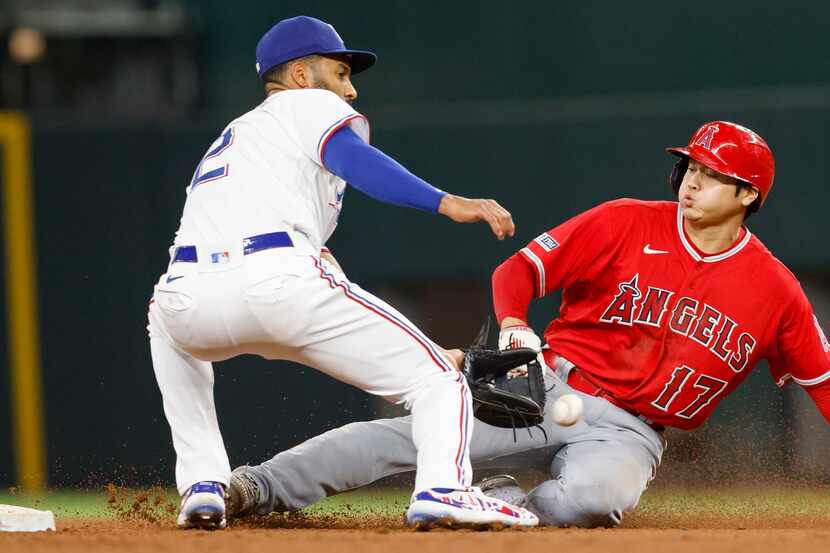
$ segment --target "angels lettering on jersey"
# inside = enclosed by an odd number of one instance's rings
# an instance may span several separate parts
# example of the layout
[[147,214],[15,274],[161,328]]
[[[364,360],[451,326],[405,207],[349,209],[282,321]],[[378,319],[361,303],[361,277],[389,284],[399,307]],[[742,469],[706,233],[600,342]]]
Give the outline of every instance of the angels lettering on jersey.
[[717,308],[709,305],[695,298],[687,296],[678,297],[674,291],[647,285],[646,292],[640,291],[639,274],[635,274],[629,281],[618,283],[619,292],[610,302],[599,320],[603,323],[629,325],[646,325],[659,328],[667,324],[670,331],[686,337],[707,349],[737,374],[745,369],[757,342],[750,332],[741,331],[740,326],[735,320]]

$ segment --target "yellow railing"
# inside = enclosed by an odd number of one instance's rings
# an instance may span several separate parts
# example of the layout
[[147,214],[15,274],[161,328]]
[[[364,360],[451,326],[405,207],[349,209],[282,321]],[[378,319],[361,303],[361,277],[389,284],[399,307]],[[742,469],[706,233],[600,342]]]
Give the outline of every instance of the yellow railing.
[[5,253],[9,365],[11,378],[11,399],[15,457],[18,483],[26,490],[36,492],[44,488],[46,480],[40,354],[40,344],[38,318],[34,214],[32,203],[31,152],[31,138],[29,122],[21,113],[0,112],[0,144],[2,159],[3,212]]

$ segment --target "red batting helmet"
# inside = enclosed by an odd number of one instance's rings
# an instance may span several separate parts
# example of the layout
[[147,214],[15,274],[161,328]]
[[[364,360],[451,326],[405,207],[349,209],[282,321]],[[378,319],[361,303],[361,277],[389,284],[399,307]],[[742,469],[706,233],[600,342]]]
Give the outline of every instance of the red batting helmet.
[[688,162],[688,157],[718,172],[747,183],[758,189],[761,197],[761,205],[765,201],[773,185],[774,175],[774,158],[768,145],[760,136],[748,128],[726,121],[713,121],[705,124],[698,129],[692,137],[687,147],[668,148],[667,151],[682,158],[686,162],[682,168],[677,166],[671,177],[672,185],[677,192]]

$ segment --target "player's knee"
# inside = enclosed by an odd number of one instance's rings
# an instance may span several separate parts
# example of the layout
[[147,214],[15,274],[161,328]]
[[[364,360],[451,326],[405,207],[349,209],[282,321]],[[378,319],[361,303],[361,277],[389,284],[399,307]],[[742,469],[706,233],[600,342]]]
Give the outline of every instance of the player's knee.
[[597,527],[616,527],[622,522],[623,514],[630,509],[626,491],[616,483],[588,482],[576,484],[570,492],[576,508],[577,518],[577,526],[590,528]]
[[624,514],[633,510],[637,505],[645,485],[637,475],[640,471],[633,467],[630,471],[622,470],[612,471],[592,475],[589,483],[585,483],[579,495],[579,503],[588,518],[592,520],[594,526],[614,527],[621,524]]
[[531,492],[529,496],[530,507],[540,518],[542,524],[557,526],[573,526],[587,528],[619,526],[625,513],[636,507],[640,492],[623,482],[601,475],[584,474],[568,478],[560,478],[546,482]]

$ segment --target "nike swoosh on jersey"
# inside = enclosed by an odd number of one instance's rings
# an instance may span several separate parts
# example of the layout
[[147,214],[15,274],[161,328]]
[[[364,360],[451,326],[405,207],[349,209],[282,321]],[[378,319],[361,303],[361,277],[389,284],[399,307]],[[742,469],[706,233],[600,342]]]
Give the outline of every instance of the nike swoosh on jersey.
[[652,249],[649,243],[643,249],[643,253],[648,254],[666,254],[670,253],[668,251]]
[[170,283],[174,281],[184,277],[184,275],[180,275],[182,276],[167,276],[166,283]]

